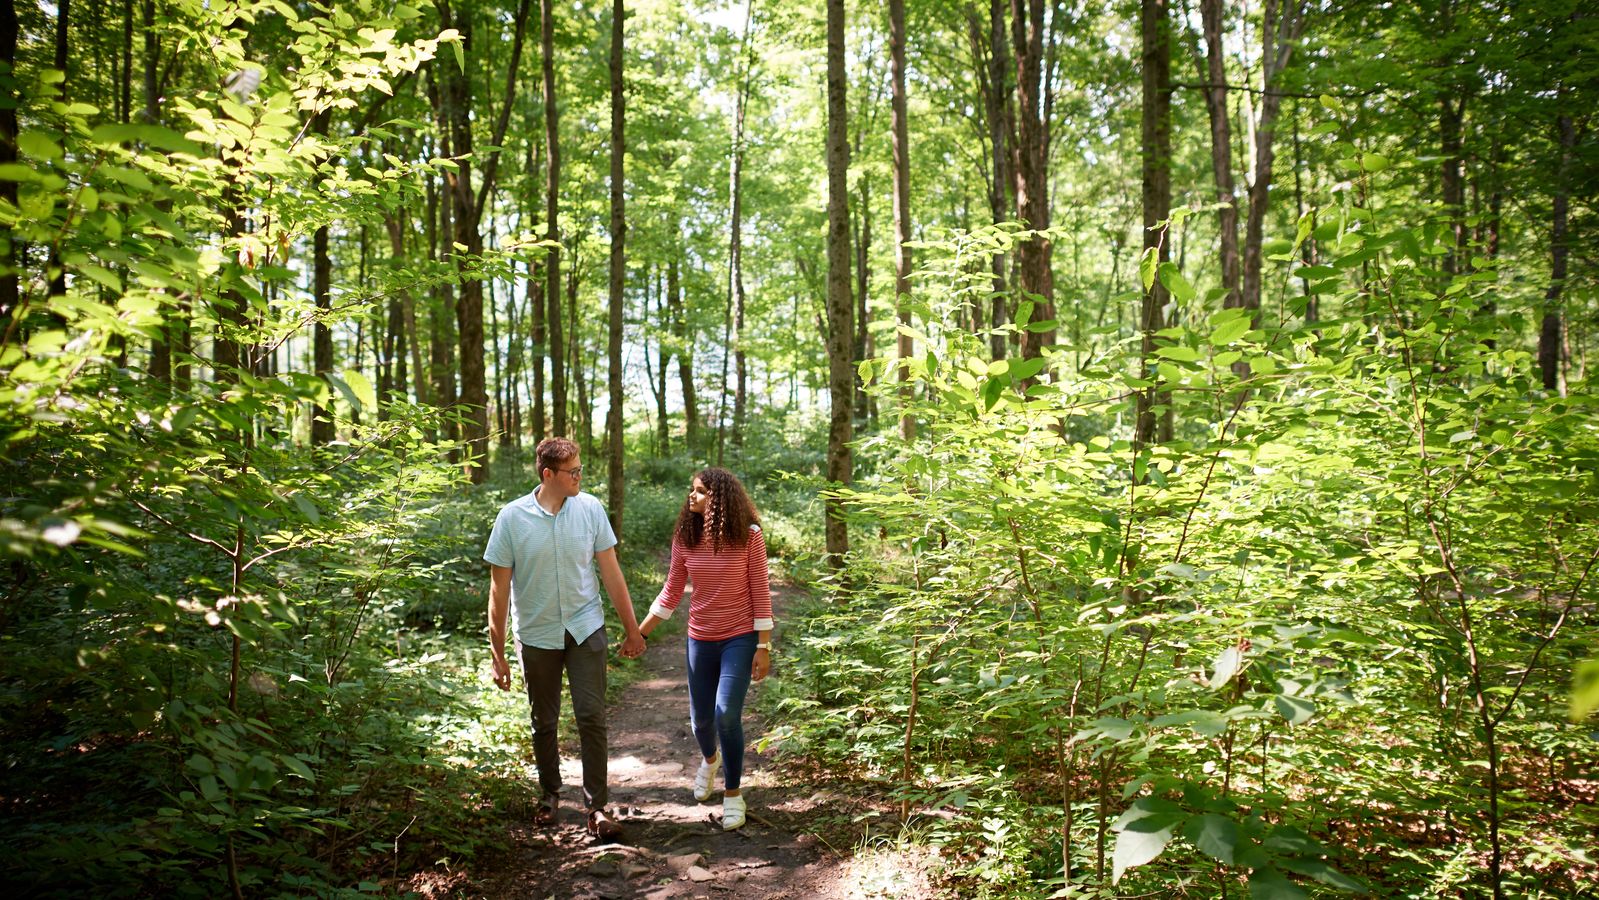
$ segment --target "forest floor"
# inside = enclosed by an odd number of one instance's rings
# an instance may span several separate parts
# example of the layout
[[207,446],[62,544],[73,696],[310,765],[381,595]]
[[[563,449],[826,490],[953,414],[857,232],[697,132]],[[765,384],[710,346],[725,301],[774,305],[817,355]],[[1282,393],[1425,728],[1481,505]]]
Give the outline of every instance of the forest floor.
[[[531,805],[488,820],[484,827],[505,828],[506,851],[485,855],[466,868],[415,873],[400,888],[428,897],[518,897],[563,900],[638,898],[642,900],[749,898],[805,900],[925,900],[936,896],[932,874],[937,862],[926,850],[891,840],[895,811],[886,798],[870,796],[800,760],[785,760],[758,749],[767,724],[754,711],[761,685],[753,685],[745,717],[747,750],[744,783],[749,815],[744,828],[726,833],[720,827],[720,790],[704,803],[694,801],[689,787],[698,755],[689,729],[684,633],[679,627],[652,640],[639,676],[609,708],[610,805],[627,831],[622,842],[601,843],[585,835],[580,795],[581,773],[575,740],[562,745],[563,804],[557,829],[536,828],[530,821]],[[795,592],[779,586],[775,600],[779,609]],[[569,701],[563,697],[563,716],[569,716]]]

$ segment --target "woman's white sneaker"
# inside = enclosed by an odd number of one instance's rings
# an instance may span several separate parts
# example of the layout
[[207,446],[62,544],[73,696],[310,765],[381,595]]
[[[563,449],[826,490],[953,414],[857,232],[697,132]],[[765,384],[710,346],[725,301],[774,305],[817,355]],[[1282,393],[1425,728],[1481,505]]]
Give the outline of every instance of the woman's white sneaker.
[[715,774],[721,762],[719,749],[715,756],[708,762],[702,758],[693,783],[693,795],[697,801],[703,802],[710,797]]
[[729,831],[737,829],[744,825],[746,820],[746,803],[741,794],[740,796],[724,796],[723,805],[723,831]]

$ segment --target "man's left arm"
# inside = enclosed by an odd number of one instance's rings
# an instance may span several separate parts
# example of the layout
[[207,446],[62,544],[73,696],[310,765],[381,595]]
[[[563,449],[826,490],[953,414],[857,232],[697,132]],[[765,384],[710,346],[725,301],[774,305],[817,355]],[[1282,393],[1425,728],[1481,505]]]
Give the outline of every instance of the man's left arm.
[[636,616],[614,546],[594,554],[604,588],[624,628],[626,637],[619,653],[625,658],[632,658],[642,655],[646,647],[645,639],[639,628]]

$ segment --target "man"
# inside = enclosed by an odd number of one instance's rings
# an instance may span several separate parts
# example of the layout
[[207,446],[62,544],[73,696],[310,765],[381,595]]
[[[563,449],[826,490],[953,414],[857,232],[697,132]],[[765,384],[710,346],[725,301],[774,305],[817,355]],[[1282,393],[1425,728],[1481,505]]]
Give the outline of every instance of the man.
[[582,468],[577,445],[565,438],[547,438],[536,449],[540,483],[533,492],[503,507],[497,516],[483,557],[492,567],[488,616],[494,683],[502,690],[510,690],[511,674],[504,650],[508,609],[515,612],[515,634],[530,703],[541,796],[534,820],[545,827],[557,824],[560,781],[557,735],[562,673],[566,673],[580,737],[584,800],[589,834],[607,841],[621,837],[621,827],[604,812],[607,803],[606,648],[604,617],[594,573],[594,563],[626,635],[620,654],[628,659],[641,655],[646,647],[616,555],[617,539],[598,499],[580,490]]

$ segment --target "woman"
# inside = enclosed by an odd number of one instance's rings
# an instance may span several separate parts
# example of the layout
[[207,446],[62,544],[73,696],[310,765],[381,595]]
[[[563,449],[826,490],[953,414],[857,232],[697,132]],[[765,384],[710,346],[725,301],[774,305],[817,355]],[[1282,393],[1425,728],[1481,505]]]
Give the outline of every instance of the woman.
[[749,682],[762,680],[770,671],[770,638],[773,625],[765,545],[756,510],[739,480],[725,469],[708,467],[693,478],[691,490],[677,518],[668,578],[640,629],[647,637],[661,621],[670,618],[681,601],[686,582],[693,582],[688,628],[688,675],[693,731],[703,757],[692,786],[696,801],[708,800],[719,762],[724,772],[723,827],[729,831],[744,825],[746,805],[740,789],[745,746],[741,718]]

